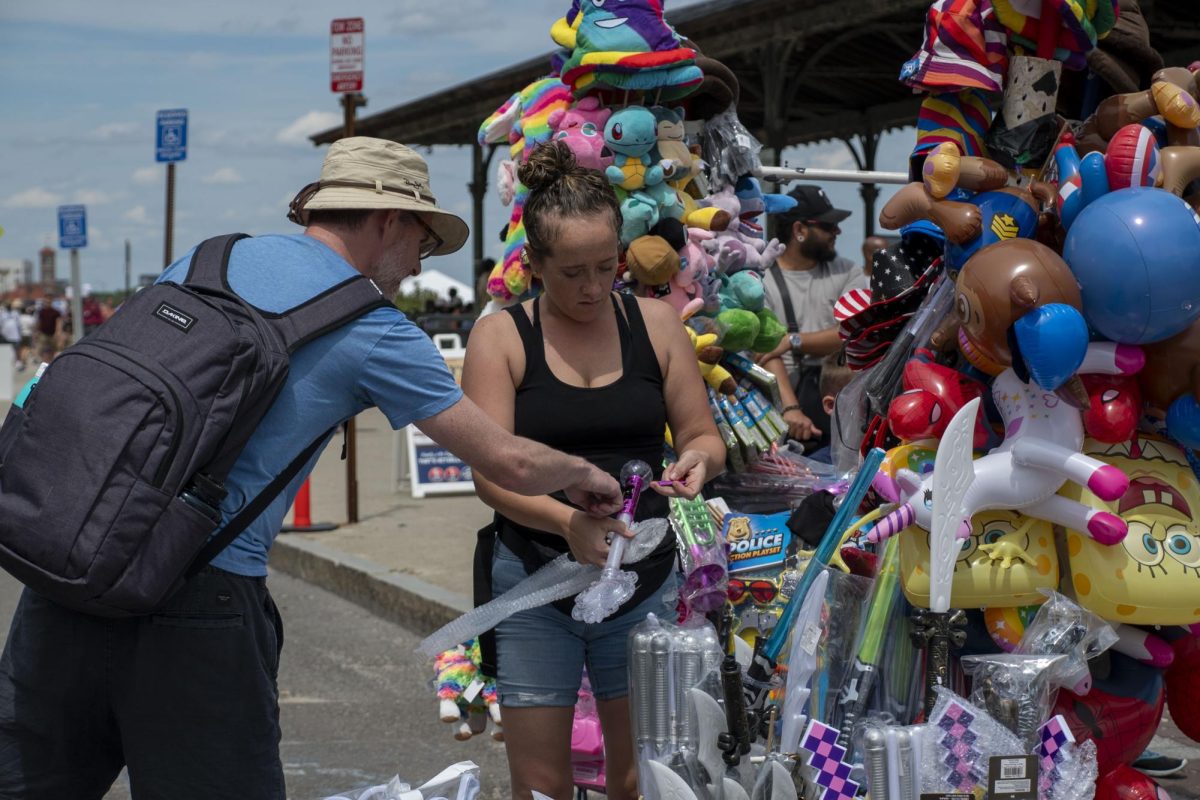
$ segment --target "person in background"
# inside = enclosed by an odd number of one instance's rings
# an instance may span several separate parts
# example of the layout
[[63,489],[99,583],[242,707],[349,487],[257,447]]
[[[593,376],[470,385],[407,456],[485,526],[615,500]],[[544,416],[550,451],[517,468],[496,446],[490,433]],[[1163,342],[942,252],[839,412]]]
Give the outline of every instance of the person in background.
[[21,361],[26,364],[34,354],[33,339],[36,322],[35,306],[26,302],[20,310],[19,319],[21,338]]
[[[821,395],[822,408],[825,414],[831,418],[835,407],[837,396],[851,381],[854,376],[853,372],[846,366],[843,352],[839,352],[825,357],[822,361],[819,382],[819,391]],[[822,463],[832,463],[831,447],[827,445],[809,454],[809,458]]]
[[866,277],[870,278],[872,273],[874,254],[879,251],[887,248],[888,244],[887,240],[880,236],[869,236],[864,241],[862,246],[863,262],[862,270]]
[[780,239],[786,248],[763,281],[766,304],[787,327],[789,332],[774,351],[758,356],[756,360],[777,376],[783,405],[781,411],[792,438],[805,444],[806,450],[817,450],[829,444],[829,419],[823,410],[818,386],[822,358],[838,351],[842,345],[832,308],[840,296],[852,288],[866,288],[868,278],[850,260],[837,256],[836,245],[841,223],[850,215],[849,211],[834,208],[823,190],[814,185],[800,185],[789,193],[798,202],[794,208],[778,216]]
[[102,311],[101,304],[95,296],[89,294],[84,297],[82,304],[82,318],[85,336],[89,334],[103,323],[105,319]]
[[[644,460],[662,478],[641,495],[636,520],[667,516],[669,496],[695,497],[704,483],[722,471],[726,454],[712,417],[693,348],[673,308],[664,302],[612,293],[619,265],[620,210],[615,192],[603,174],[579,166],[567,145],[553,140],[534,150],[518,172],[529,193],[524,209],[527,262],[544,289],[538,297],[480,319],[468,343],[462,387],[502,428],[585,458],[615,477],[630,459]],[[624,800],[637,797],[636,762],[630,727],[626,646],[629,630],[651,613],[673,617],[676,601],[675,542],[664,540],[650,555],[626,568],[638,574],[637,591],[614,615],[595,625],[572,619],[573,599],[514,614],[481,640],[485,669],[496,672],[514,798],[529,799],[535,790],[555,799],[572,797],[571,725],[585,663],[604,732],[608,798]],[[476,556],[476,603],[509,590],[545,563],[569,550],[579,562],[602,565],[614,535],[632,535],[618,520],[591,518],[561,496],[521,497],[496,485],[490,475],[474,475],[479,498],[496,510],[495,523],[481,531]],[[662,469],[664,428],[669,423],[678,460]]]
[[58,352],[64,331],[63,316],[56,306],[54,295],[48,295],[42,302],[36,313],[36,349],[38,357],[44,362],[51,362]]
[[20,302],[15,300],[10,304],[6,303],[0,307],[0,343],[8,344],[13,347],[13,365],[19,371],[23,371],[25,367],[21,354],[20,316],[19,312]]

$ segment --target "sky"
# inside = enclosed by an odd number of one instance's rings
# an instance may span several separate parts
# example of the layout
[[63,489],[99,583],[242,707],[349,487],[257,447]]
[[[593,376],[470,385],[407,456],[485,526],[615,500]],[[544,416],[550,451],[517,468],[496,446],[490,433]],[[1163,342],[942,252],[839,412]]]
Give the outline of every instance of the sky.
[[[0,262],[36,258],[42,246],[58,247],[56,206],[79,203],[87,207],[89,241],[80,254],[83,280],[99,292],[124,288],[124,242],[131,242],[133,280],[163,269],[166,167],[154,158],[155,114],[159,109],[188,108],[188,158],[176,166],[174,258],[208,236],[234,231],[256,234],[300,231],[285,219],[287,203],[300,187],[317,177],[324,149],[314,147],[307,136],[342,123],[339,99],[329,88],[329,25],[336,16],[365,19],[365,117],[553,49],[548,26],[567,9],[567,0],[447,0],[356,0],[352,2],[305,0],[214,0],[169,3],[127,0],[5,0],[0,5],[0,92],[5,108],[0,136]],[[428,155],[433,189],[441,205],[470,220],[470,150],[465,147],[436,147]],[[857,185],[823,184],[835,204],[856,212],[842,227],[841,253],[857,260],[864,225]],[[844,144],[833,142],[785,151],[786,162],[824,168],[854,168]],[[884,137],[877,168],[903,172],[912,134],[908,131]],[[497,257],[501,248],[496,233],[509,213],[490,192],[485,217],[486,254]],[[470,244],[457,254],[431,260],[427,265],[470,283]],[[667,10],[692,5],[699,0],[667,0]],[[58,275],[67,275],[68,254],[58,253]]]

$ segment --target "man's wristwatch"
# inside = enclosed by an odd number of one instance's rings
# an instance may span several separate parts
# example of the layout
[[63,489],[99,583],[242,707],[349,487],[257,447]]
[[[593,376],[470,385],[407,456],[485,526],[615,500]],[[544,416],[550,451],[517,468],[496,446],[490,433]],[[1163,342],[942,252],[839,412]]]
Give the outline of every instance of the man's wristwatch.
[[801,410],[801,406],[798,404],[792,404],[784,407],[780,410],[780,414],[782,415],[794,410]]
[[792,351],[799,352],[801,348],[802,338],[800,332],[788,333],[788,339],[790,348]]

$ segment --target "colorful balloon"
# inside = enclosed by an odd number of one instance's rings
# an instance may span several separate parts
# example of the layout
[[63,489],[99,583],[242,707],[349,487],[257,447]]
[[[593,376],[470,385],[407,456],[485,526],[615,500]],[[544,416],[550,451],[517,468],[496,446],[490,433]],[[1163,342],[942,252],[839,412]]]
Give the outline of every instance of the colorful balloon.
[[1067,235],[1063,254],[1081,289],[1084,315],[1090,325],[1103,336],[1113,341],[1132,344],[1155,342],[1181,332],[1200,317],[1200,218],[1185,201],[1161,189],[1137,188],[1111,192],[1086,207],[1076,219]]
[[1106,169],[1109,185],[1114,190],[1140,186],[1147,187],[1154,186],[1157,182],[1160,170],[1159,147],[1152,131],[1139,124],[1131,124],[1123,127],[1115,134],[1109,143],[1105,155]]

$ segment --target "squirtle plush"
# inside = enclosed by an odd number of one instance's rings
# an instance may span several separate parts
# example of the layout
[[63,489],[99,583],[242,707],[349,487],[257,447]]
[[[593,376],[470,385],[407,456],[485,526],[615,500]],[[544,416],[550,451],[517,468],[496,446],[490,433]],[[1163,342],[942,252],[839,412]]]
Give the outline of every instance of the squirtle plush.
[[657,143],[657,127],[654,115],[643,106],[630,106],[614,113],[605,125],[604,139],[609,150],[614,153],[613,165],[606,169],[606,175],[611,183],[621,189],[632,191],[662,183],[665,173],[660,165],[652,163],[651,154]]

